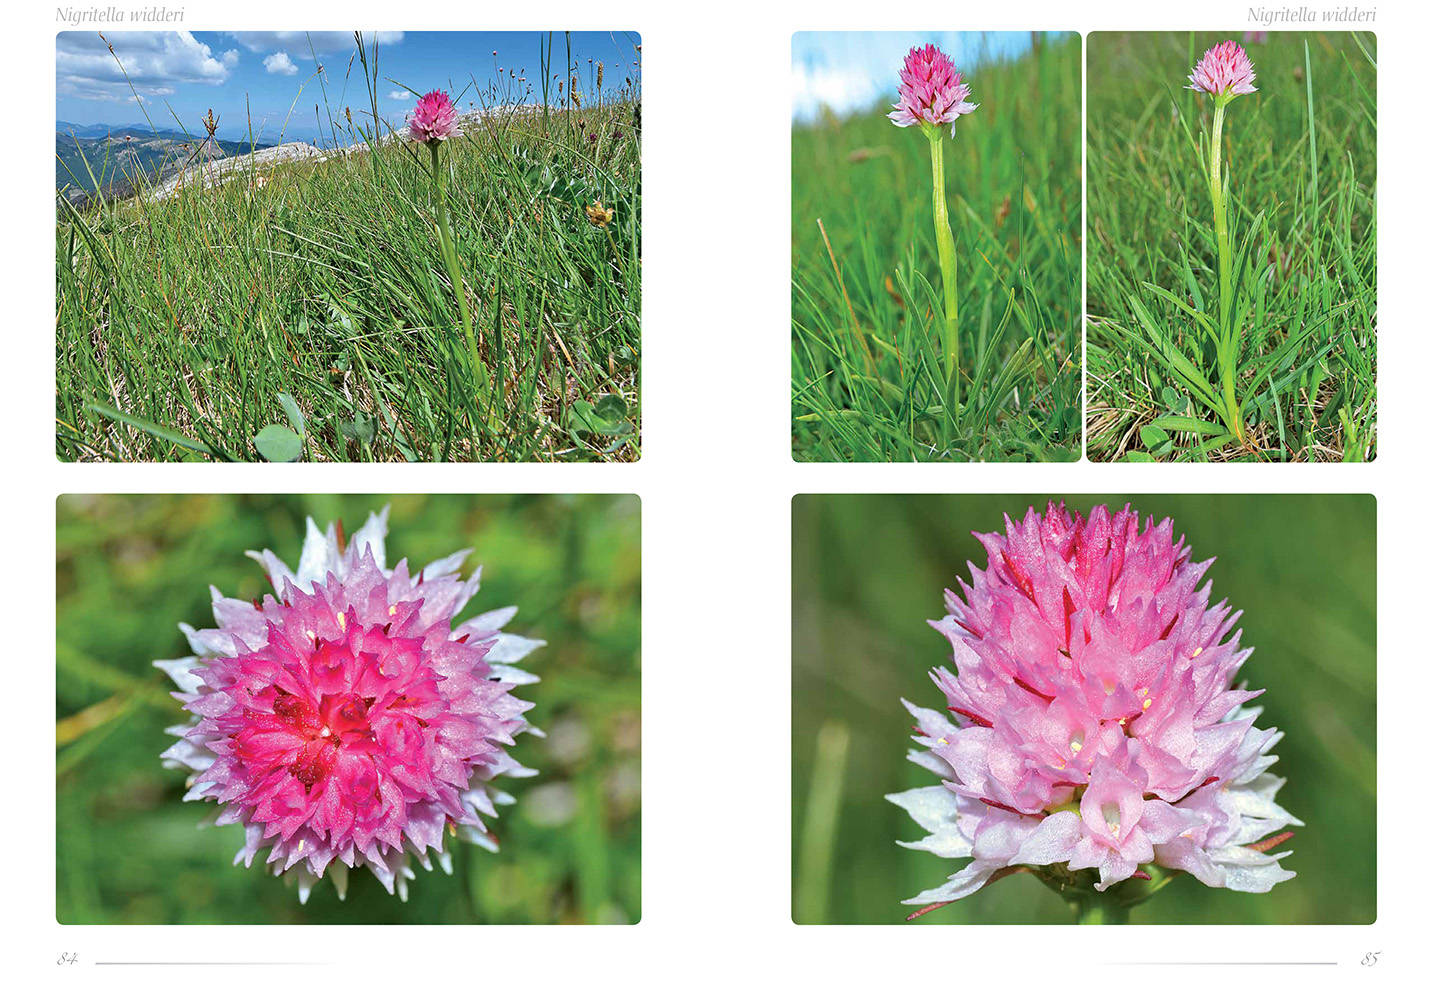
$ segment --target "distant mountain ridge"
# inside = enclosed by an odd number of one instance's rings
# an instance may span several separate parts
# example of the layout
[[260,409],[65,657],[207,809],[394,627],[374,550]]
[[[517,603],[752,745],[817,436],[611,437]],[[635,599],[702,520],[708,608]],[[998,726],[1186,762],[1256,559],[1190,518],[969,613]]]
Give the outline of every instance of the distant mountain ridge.
[[[171,121],[153,123],[133,122],[120,124],[100,123],[84,124],[56,119],[56,134],[73,135],[80,138],[102,138],[127,134],[137,137],[146,137],[156,135],[202,137],[206,133],[201,125],[182,127]],[[279,129],[272,125],[226,127],[223,122],[216,134],[217,138],[227,141],[248,141],[253,135],[259,141],[274,143],[279,135]],[[314,125],[308,127],[302,122],[292,122],[285,135],[290,138],[310,138],[317,132]]]
[[227,158],[270,147],[273,143],[200,138],[177,130],[160,130],[147,126],[83,126],[57,120],[56,141],[56,186],[74,204],[86,203],[98,190],[110,197],[128,197],[138,188],[163,182],[188,166]]
[[73,137],[79,139],[120,139],[127,137],[138,139],[160,138],[181,141],[199,139],[194,133],[189,134],[179,129],[156,128],[146,124],[112,125],[103,124],[81,125],[57,120],[56,127],[57,136]]
[[103,138],[109,135],[118,135],[123,133],[140,134],[148,134],[154,131],[150,125],[137,124],[121,125],[98,124],[84,125],[68,121],[56,120],[56,134],[71,134],[81,138]]
[[[132,122],[119,124],[103,123],[82,123],[56,119],[56,134],[73,135],[79,138],[97,139],[128,134],[136,137],[189,135],[197,139],[206,135],[201,123],[179,125],[172,117],[166,116],[163,121],[159,116],[154,123]],[[323,136],[315,123],[296,117],[287,122],[283,134],[278,122],[267,119],[251,123],[238,118],[241,124],[229,126],[227,116],[220,116],[221,123],[215,138],[233,142],[248,142],[254,137],[258,144],[274,145],[283,141],[316,141]]]

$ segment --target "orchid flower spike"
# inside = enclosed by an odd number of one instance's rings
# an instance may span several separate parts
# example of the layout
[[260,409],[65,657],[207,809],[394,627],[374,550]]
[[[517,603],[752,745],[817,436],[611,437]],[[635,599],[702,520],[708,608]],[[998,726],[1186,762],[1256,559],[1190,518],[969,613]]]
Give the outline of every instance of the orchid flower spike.
[[440,90],[427,93],[419,99],[414,110],[407,117],[411,138],[416,141],[428,143],[441,141],[458,136],[460,132],[457,112],[448,94]]
[[956,673],[939,668],[932,677],[945,698],[946,712],[906,704],[917,720],[917,748],[908,757],[935,776],[935,783],[888,796],[927,831],[925,838],[901,846],[971,861],[944,884],[905,901],[932,907],[965,897],[1003,875],[1029,868],[1069,899],[1101,892],[1135,877],[1143,887],[1164,869],[1188,873],[1207,886],[1260,894],[1293,877],[1267,849],[1287,838],[1272,835],[1299,821],[1274,801],[1285,780],[1269,772],[1280,731],[1256,725],[1262,708],[1246,705],[1259,694],[1235,682],[1250,653],[1234,629],[1240,615],[1223,602],[1210,603],[1209,560],[1197,562],[1169,519],[1142,522],[1128,506],[1114,513],[1101,505],[1085,515],[1051,503],[1043,513],[1005,521],[1005,534],[978,534],[988,558],[959,596],[947,591],[945,618],[930,623],[951,641]]
[[967,102],[970,91],[952,59],[930,43],[923,47],[914,47],[907,54],[900,72],[899,101],[887,116],[900,128],[922,123],[933,127],[951,123],[954,137],[956,119],[977,109],[977,104]]
[[1244,49],[1237,43],[1231,40],[1226,40],[1208,50],[1199,61],[1189,77],[1189,89],[1213,95],[1222,106],[1238,96],[1256,92],[1254,68]]

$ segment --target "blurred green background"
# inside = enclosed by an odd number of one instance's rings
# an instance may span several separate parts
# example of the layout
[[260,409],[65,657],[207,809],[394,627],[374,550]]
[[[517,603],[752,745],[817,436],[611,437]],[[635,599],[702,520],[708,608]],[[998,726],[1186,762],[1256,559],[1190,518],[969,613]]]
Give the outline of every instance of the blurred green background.
[[[57,503],[57,917],[63,923],[311,923],[637,922],[641,911],[640,504],[635,496],[66,496]],[[543,679],[517,693],[538,705],[527,715],[549,738],[520,737],[514,756],[542,772],[534,778],[501,782],[520,802],[501,811],[499,855],[450,839],[456,873],[418,871],[407,903],[389,895],[369,873],[356,873],[344,903],[323,883],[302,907],[295,891],[257,864],[248,870],[230,863],[242,840],[240,826],[197,828],[212,806],[182,801],[184,775],[161,767],[158,756],[173,740],[161,730],[186,718],[153,660],[189,654],[176,622],[211,625],[208,583],[230,596],[253,600],[268,588],[263,573],[243,550],[269,548],[294,567],[309,513],[322,525],[340,517],[349,532],[388,502],[391,506],[388,558],[417,565],[472,546],[465,572],[484,564],[481,591],[462,614],[515,604],[521,608],[508,630],[548,641],[520,664]]]
[[[929,772],[907,761],[912,720],[898,699],[940,710],[945,702],[927,675],[930,667],[950,663],[948,642],[925,622],[943,615],[942,591],[986,558],[972,531],[1001,531],[1003,512],[1016,516],[1047,503],[1047,496],[800,495],[793,506],[793,633],[792,750],[793,916],[798,923],[894,923],[915,908],[899,901],[940,884],[966,863],[901,848],[894,841],[919,839],[923,831],[882,795],[929,783]],[[1253,688],[1264,688],[1262,724],[1284,730],[1273,772],[1288,779],[1277,800],[1306,823],[1288,846],[1296,852],[1283,864],[1298,875],[1263,896],[1211,889],[1184,875],[1130,915],[1134,923],[1372,923],[1376,910],[1376,502],[1372,496],[1274,495],[1068,496],[1072,509],[1131,502],[1143,515],[1172,516],[1200,559],[1215,555],[1213,597],[1243,610],[1243,640],[1257,649],[1239,674]],[[921,918],[926,923],[1070,923],[1074,917],[1063,901],[1036,879],[1019,875]]]

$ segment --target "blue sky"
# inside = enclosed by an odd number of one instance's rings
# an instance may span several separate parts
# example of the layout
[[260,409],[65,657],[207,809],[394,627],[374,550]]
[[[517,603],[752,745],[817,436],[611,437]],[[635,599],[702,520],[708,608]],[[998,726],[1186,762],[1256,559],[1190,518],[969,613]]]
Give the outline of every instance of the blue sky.
[[1031,47],[1031,32],[866,32],[826,31],[796,33],[792,39],[792,66],[793,120],[810,121],[824,105],[839,113],[860,111],[875,106],[883,96],[895,103],[899,69],[909,48],[932,43],[954,58],[966,79],[976,64],[1014,58]]
[[[359,61],[346,72],[356,50],[352,32],[113,32],[106,35],[145,106],[143,111],[105,42],[93,31],[61,32],[56,39],[56,119],[81,124],[132,125],[149,119],[160,129],[177,129],[176,116],[194,134],[208,109],[215,109],[222,138],[241,138],[246,132],[247,116],[271,142],[295,103],[285,135],[289,139],[315,139],[317,103],[324,123],[327,103],[338,118],[345,106],[370,109]],[[483,92],[498,80],[514,100],[522,97],[521,76],[539,86],[541,74],[541,47],[547,32],[377,32],[365,37],[379,43],[381,115],[398,127],[415,99],[407,90],[447,89],[455,97],[475,79]],[[570,32],[571,53],[583,76],[595,77],[594,59],[605,62],[604,85],[609,92],[629,76],[637,79],[640,35],[630,32]],[[564,72],[566,34],[552,32],[552,74]],[[479,100],[474,87],[457,100],[462,109]]]

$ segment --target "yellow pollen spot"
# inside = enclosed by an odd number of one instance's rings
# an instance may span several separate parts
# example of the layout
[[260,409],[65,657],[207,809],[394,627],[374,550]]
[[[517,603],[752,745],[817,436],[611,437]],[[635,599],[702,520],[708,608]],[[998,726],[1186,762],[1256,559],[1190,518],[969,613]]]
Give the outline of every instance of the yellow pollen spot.
[[937,745],[942,746],[949,746],[948,742],[945,738],[939,737],[937,739]]
[[1143,710],[1147,710],[1151,706],[1152,702],[1152,698],[1145,698],[1142,703]]
[[344,628],[346,624],[346,621],[344,612],[336,612],[336,618],[339,626]]
[[397,612],[397,605],[392,604],[388,609],[388,615],[395,615]]
[[1073,740],[1069,745],[1073,753],[1076,754],[1081,751],[1083,744],[1077,740]]
[[1198,656],[1203,652],[1203,647],[1199,646],[1192,652],[1191,656],[1194,658]]

